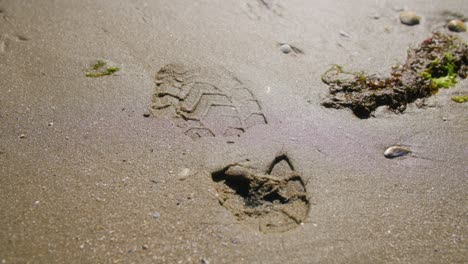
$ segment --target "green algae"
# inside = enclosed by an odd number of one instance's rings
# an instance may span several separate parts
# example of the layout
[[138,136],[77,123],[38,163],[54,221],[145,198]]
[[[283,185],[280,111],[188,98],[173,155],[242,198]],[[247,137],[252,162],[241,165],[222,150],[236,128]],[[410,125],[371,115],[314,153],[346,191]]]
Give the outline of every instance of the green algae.
[[455,102],[459,103],[463,103],[468,102],[468,95],[462,95],[458,96],[452,96],[451,99]]
[[420,74],[423,78],[430,81],[430,88],[433,92],[437,92],[441,87],[446,89],[454,86],[457,82],[456,78],[457,76],[456,70],[456,66],[454,62],[453,57],[451,53],[446,53],[442,60],[437,58],[430,63]]
[[103,68],[108,64],[104,61],[100,60],[98,60],[95,64],[91,65],[91,70],[88,70],[85,75],[87,77],[95,78],[104,76],[111,75],[120,70],[120,68],[118,67],[108,67],[104,69]]
[[98,60],[93,66],[92,64],[92,69],[94,70],[98,70],[105,66],[106,64],[107,66],[107,63],[101,60]]

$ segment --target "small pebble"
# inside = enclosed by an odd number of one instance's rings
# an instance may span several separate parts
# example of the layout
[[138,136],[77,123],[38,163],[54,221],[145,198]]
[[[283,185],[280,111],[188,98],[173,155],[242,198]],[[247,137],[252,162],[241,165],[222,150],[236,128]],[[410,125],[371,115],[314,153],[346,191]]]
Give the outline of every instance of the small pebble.
[[20,134],[19,138],[22,139],[26,137],[26,135],[24,134]]
[[148,248],[148,244],[147,246],[146,244],[142,246],[143,251],[144,250],[147,250]]
[[151,117],[149,116],[151,115],[149,111],[147,111],[143,113],[143,116],[147,118],[147,117]]
[[185,168],[181,170],[178,175],[178,179],[182,181],[186,179],[191,175],[192,175],[192,174],[189,168]]
[[154,212],[152,215],[153,218],[158,219],[162,216],[161,215],[160,212]]
[[376,13],[374,14],[373,14],[369,16],[371,19],[378,20],[380,19],[380,15]]
[[290,53],[292,50],[291,46],[287,44],[282,44],[280,47],[280,51],[286,54]]
[[349,38],[350,38],[350,35],[347,33],[343,31],[340,31],[339,33],[342,37]]
[[411,26],[419,24],[420,22],[421,17],[416,14],[415,12],[409,11],[403,11],[405,12],[401,12],[399,16],[401,23],[407,25]]
[[211,262],[209,260],[205,258],[201,258],[200,263],[203,264],[208,264]]
[[400,146],[393,146],[385,150],[384,155],[387,158],[393,158],[407,155],[411,153],[411,150],[407,148]]
[[449,31],[450,30],[454,32],[465,32],[467,31],[465,23],[461,20],[457,19],[453,20],[451,20],[448,24]]

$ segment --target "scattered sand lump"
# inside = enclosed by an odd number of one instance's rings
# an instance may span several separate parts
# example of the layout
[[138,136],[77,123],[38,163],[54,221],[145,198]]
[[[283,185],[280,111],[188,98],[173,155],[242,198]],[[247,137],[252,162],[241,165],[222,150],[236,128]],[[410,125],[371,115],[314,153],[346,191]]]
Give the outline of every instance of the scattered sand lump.
[[468,71],[468,46],[458,37],[441,33],[434,33],[432,37],[425,40],[417,47],[409,50],[405,64],[394,66],[390,77],[383,78],[362,73],[346,72],[341,66],[335,65],[322,76],[322,81],[328,85],[330,94],[322,103],[323,106],[336,109],[349,108],[360,118],[368,118],[378,106],[387,106],[395,112],[403,113],[408,104],[419,98],[424,98],[436,93],[441,88],[448,88],[456,84],[456,77],[466,78]]

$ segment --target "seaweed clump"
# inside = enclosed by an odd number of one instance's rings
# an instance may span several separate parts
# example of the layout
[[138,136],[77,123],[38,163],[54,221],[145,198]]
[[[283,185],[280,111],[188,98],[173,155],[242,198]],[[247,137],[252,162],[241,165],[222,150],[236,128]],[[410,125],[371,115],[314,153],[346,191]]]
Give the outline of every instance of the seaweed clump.
[[466,78],[468,74],[468,46],[458,37],[437,32],[423,42],[417,47],[408,50],[407,58],[405,64],[392,67],[391,76],[383,78],[372,75],[367,75],[362,72],[345,72],[341,66],[335,65],[322,76],[322,81],[329,86],[330,96],[323,100],[322,105],[326,107],[340,109],[349,107],[358,118],[368,118],[378,106],[387,106],[396,113],[404,112],[408,104],[420,98],[428,97],[436,93],[439,89],[452,87],[457,83],[457,77]]
[[92,78],[100,77],[108,75],[111,75],[120,70],[120,68],[116,67],[106,67],[104,70],[104,68],[107,64],[107,63],[101,60],[98,60],[96,63],[91,66],[91,71],[86,72],[86,77],[94,77]]

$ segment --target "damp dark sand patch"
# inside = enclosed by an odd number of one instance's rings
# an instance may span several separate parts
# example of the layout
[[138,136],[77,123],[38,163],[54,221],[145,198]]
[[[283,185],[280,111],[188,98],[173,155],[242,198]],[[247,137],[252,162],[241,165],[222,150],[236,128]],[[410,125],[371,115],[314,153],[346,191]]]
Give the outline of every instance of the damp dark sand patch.
[[393,66],[390,77],[383,78],[373,75],[368,75],[362,72],[347,72],[341,66],[335,65],[322,76],[322,81],[329,86],[330,95],[321,102],[323,106],[336,109],[349,108],[358,118],[368,118],[377,107],[386,106],[396,113],[404,112],[408,104],[419,98],[428,97],[436,93],[441,88],[448,88],[456,84],[457,77],[466,78],[468,71],[468,45],[458,37],[441,33],[434,33],[431,37],[423,41],[418,47],[409,49],[406,61],[403,65]]
[[300,174],[295,171],[291,163],[287,157],[283,155],[275,159],[266,172],[259,172],[252,168],[248,168],[239,164],[231,165],[220,171],[215,172],[211,175],[216,185],[220,204],[234,214],[238,220],[258,229],[264,233],[284,232],[298,226],[303,223],[308,214],[309,208],[309,203],[304,182]]

